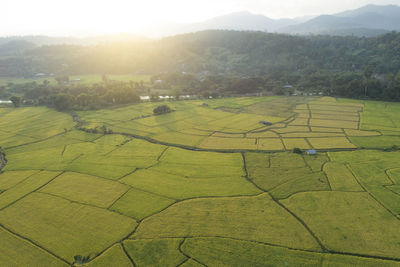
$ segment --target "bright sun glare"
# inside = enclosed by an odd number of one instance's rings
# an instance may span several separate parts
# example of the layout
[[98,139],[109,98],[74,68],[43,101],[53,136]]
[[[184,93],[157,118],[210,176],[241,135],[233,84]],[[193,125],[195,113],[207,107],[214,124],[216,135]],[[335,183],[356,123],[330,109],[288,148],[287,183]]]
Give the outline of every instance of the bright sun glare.
[[346,9],[357,8],[364,4],[374,2],[378,4],[394,4],[400,0],[381,0],[377,1],[365,0],[340,0],[332,2],[323,2],[319,0],[284,0],[280,1],[264,0],[171,0],[54,0],[1,0],[0,35],[19,35],[34,34],[59,35],[90,35],[124,33],[133,33],[146,34],[153,29],[151,25],[159,24],[157,27],[170,27],[166,22],[179,23],[190,23],[202,21],[217,16],[234,12],[246,10],[256,13],[263,14],[272,18],[292,17],[317,14],[338,12]]

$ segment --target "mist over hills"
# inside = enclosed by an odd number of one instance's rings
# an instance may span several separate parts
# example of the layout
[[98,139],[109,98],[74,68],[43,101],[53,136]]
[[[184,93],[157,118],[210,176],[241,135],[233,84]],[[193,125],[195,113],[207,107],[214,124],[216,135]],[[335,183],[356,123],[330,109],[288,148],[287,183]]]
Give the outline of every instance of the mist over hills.
[[12,41],[20,40],[27,41],[39,46],[44,45],[70,44],[75,45],[92,45],[107,42],[127,42],[148,41],[148,37],[154,38],[158,38],[207,30],[225,30],[248,31],[257,31],[288,34],[295,35],[317,35],[321,34],[325,35],[346,36],[350,35],[370,37],[377,36],[392,31],[400,31],[400,6],[394,5],[368,5],[357,9],[345,11],[331,15],[321,15],[313,17],[302,17],[296,18],[272,19],[260,14],[255,14],[245,11],[228,14],[210,19],[203,22],[188,24],[167,23],[150,25],[146,31],[139,34],[124,34],[81,38],[73,37],[24,36],[0,37],[0,45]]

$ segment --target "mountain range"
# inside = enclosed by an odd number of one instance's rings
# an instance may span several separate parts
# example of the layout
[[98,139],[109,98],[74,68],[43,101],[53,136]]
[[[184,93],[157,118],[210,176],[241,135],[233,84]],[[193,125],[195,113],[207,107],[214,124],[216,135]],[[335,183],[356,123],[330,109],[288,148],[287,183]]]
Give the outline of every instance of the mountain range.
[[289,19],[272,19],[265,16],[248,12],[240,12],[214,18],[204,22],[182,26],[180,33],[184,33],[202,30],[211,29],[244,30],[252,30],[281,33],[306,35],[311,34],[341,35],[370,36],[376,36],[391,31],[400,31],[400,6],[392,5],[387,5],[383,6],[377,5],[368,5],[357,9],[346,11],[331,15],[322,15],[314,17],[308,17]]
[[239,12],[213,18],[202,22],[189,24],[157,24],[150,26],[141,34],[146,37],[130,34],[110,36],[101,36],[84,38],[62,37],[33,36],[13,37],[6,37],[0,38],[0,45],[10,41],[23,40],[39,45],[69,44],[82,45],[90,45],[107,42],[136,41],[147,41],[147,37],[158,38],[180,34],[209,30],[263,31],[264,32],[281,33],[295,35],[324,35],[347,36],[349,35],[370,37],[377,36],[392,31],[400,31],[400,6],[394,5],[368,5],[354,10],[350,10],[330,15],[323,15],[311,17],[303,17],[291,19],[272,19],[260,14],[254,14],[247,11]]

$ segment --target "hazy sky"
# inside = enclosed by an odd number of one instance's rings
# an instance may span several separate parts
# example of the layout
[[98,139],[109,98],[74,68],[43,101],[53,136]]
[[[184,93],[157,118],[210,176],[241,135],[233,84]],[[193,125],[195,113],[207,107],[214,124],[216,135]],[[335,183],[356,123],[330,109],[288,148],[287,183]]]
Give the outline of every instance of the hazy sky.
[[349,9],[354,9],[370,3],[382,5],[389,4],[395,4],[400,5],[400,0],[336,0],[332,1],[316,0],[0,0],[1,13],[0,18],[0,35],[44,34],[51,35],[93,35],[107,33],[125,33],[138,31],[147,25],[157,22],[164,21],[180,23],[186,23],[202,21],[216,16],[238,11],[246,10],[273,18],[282,18],[323,14],[330,14]]

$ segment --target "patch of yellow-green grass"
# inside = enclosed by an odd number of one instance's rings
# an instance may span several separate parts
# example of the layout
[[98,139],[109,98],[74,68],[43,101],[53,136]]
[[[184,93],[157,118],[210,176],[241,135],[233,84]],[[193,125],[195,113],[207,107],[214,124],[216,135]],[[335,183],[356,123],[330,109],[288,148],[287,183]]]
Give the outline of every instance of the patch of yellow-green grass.
[[319,238],[324,245],[329,249],[334,251],[366,255],[397,258],[400,252],[400,234],[398,230],[400,226],[400,221],[385,209],[366,193],[362,192],[312,192],[297,194],[281,202],[302,219]]
[[173,122],[183,120],[190,116],[190,114],[183,112],[175,111],[177,112],[173,112],[166,114],[162,115],[152,116],[145,118],[135,120],[136,122],[146,126],[159,126],[161,125],[175,123]]
[[314,148],[319,149],[329,149],[352,148],[356,148],[356,146],[351,143],[350,142],[346,137],[332,137],[324,138],[326,137],[322,137],[320,138],[308,138],[308,140]]
[[200,148],[210,149],[223,150],[245,150],[247,149],[252,150],[257,150],[256,139],[250,138],[228,138],[212,137],[208,137],[197,146]]
[[270,190],[278,186],[300,178],[307,178],[313,173],[307,168],[295,168],[291,169],[279,168],[270,168],[266,167],[254,166],[250,165],[250,159],[248,165],[247,169],[249,174],[249,178],[257,185],[265,190]]
[[381,133],[374,131],[367,131],[359,130],[345,129],[345,134],[351,137],[366,136],[380,136],[381,134]]
[[331,162],[329,162],[324,165],[324,171],[328,177],[332,190],[336,191],[364,191],[361,187],[357,182],[354,176],[353,175],[345,165],[337,163]]
[[314,100],[314,104],[316,102],[326,102],[335,103],[337,102],[336,98],[328,96],[324,96],[320,98],[318,98],[315,102]]
[[145,267],[150,266],[157,266],[174,267],[179,265],[188,258],[180,252],[178,248],[183,239],[179,238],[169,238],[167,239],[137,240],[128,240],[124,241],[124,245],[128,253],[132,258],[136,265]]
[[249,153],[245,153],[246,167],[247,169],[262,168],[262,169],[269,168],[270,166],[270,159],[269,161],[270,156],[269,154],[263,153],[255,153],[247,152]]
[[266,131],[264,132],[255,132],[247,133],[246,136],[248,138],[279,138],[279,135],[277,133],[270,131]]
[[293,133],[304,132],[309,132],[310,130],[308,126],[292,126],[288,125],[290,126],[284,128],[274,129],[275,132],[280,133]]
[[291,177],[284,177],[289,179],[288,181],[280,184],[269,191],[275,198],[279,199],[283,199],[300,192],[315,191],[328,191],[330,190],[328,182],[325,175],[320,172],[295,175],[297,174],[292,173]]
[[384,260],[367,258],[351,256],[346,256],[330,254],[328,255],[324,255],[322,265],[324,267],[343,267],[354,266],[373,267],[377,266],[388,267],[393,267],[400,266],[400,263],[396,261]]
[[217,198],[198,199],[190,200],[178,203],[159,213],[144,220],[140,225],[132,238],[157,238],[197,236],[214,236],[235,238],[269,243],[296,248],[318,250],[320,249],[317,243],[301,224],[296,220],[285,210],[277,204],[266,194],[253,197]]
[[137,224],[134,220],[106,210],[89,206],[78,204],[56,197],[51,196],[41,193],[33,193],[28,196],[0,212],[0,223],[11,230],[34,241],[40,245],[66,260],[72,263],[74,255],[95,255],[112,244],[120,240],[131,232]]
[[371,185],[366,185],[365,187],[367,191],[373,195],[381,204],[393,213],[397,215],[400,215],[400,195],[386,187],[387,186]]
[[382,135],[384,136],[364,137],[349,137],[350,140],[359,147],[366,148],[390,148],[395,145],[400,147],[400,135],[398,136],[386,136]]
[[149,167],[157,163],[157,158],[166,147],[139,140],[131,140],[121,136],[115,135],[109,135],[109,137],[101,138],[94,142],[85,142],[63,145],[63,139],[59,139],[56,143],[45,144],[44,148],[39,149],[39,147],[33,144],[18,148],[12,149],[6,151],[9,162],[5,170],[16,170],[41,169],[77,172],[112,179],[117,179],[127,174],[137,168],[144,168]]
[[2,266],[31,266],[35,267],[66,266],[70,266],[52,255],[38,247],[27,241],[22,239],[15,235],[8,232],[2,228],[0,228],[0,262]]
[[323,104],[319,103],[310,103],[310,105],[309,105],[312,112],[319,112],[320,110],[325,111],[347,112],[349,113],[356,114],[357,114],[357,112],[362,110],[362,106],[354,105],[345,105],[341,104],[331,105],[326,105],[326,103]]
[[[260,187],[270,192],[275,197],[280,199],[285,198],[295,193],[305,191],[314,191],[329,190],[329,184],[325,177],[321,171],[323,162],[322,161],[316,162],[313,165],[319,164],[319,170],[313,171],[310,167],[306,166],[302,156],[297,154],[283,153],[275,154],[270,156],[268,160],[261,155],[246,153],[246,164],[249,177],[252,181]],[[271,161],[271,167],[269,167],[268,161]],[[292,167],[290,163],[293,163]]]
[[60,173],[58,172],[41,171],[41,172],[37,173],[30,176],[21,182],[1,194],[0,195],[0,208],[4,208],[27,195],[43,186],[50,181]]
[[169,174],[162,172],[158,172],[150,170],[139,170],[130,175],[129,175],[122,179],[120,181],[142,190],[151,192],[174,199],[182,199],[205,196],[226,196],[249,195],[254,195],[261,192],[243,177],[238,176],[228,177],[219,177],[203,179],[199,179]]
[[[391,180],[395,182],[395,183],[400,185],[400,168],[395,168],[387,170],[387,174],[391,179]],[[1,179],[1,175],[0,177]]]
[[304,149],[308,149],[312,148],[310,146],[304,138],[283,138],[283,141],[286,149],[290,150],[297,147],[298,148]]
[[12,147],[37,141],[39,140],[37,139],[32,137],[21,135],[16,135],[15,133],[7,132],[0,132],[0,145],[5,148]]
[[164,143],[171,144],[178,144],[186,146],[195,147],[205,139],[208,137],[204,136],[196,135],[192,135],[176,132],[167,132],[159,134],[153,135],[152,134],[151,138]]
[[166,130],[162,127],[151,127],[142,125],[137,123],[133,121],[127,121],[129,122],[124,122],[110,126],[110,128],[116,133],[131,134],[137,135],[144,136],[146,137],[156,133],[165,132]]
[[115,266],[122,267],[130,267],[133,265],[132,264],[127,256],[124,252],[120,244],[116,244],[92,261],[87,264],[86,263],[85,266],[94,267]]
[[172,148],[167,149],[160,159],[160,163],[150,169],[155,171],[187,177],[194,178],[205,178],[228,177],[240,176],[244,175],[243,170],[243,164],[241,155],[238,153],[217,153],[185,150],[171,147]]
[[215,137],[230,138],[244,138],[244,134],[242,133],[228,133],[220,132],[216,132],[211,135],[211,136]]
[[242,164],[242,156],[238,153],[220,153],[200,151],[193,151],[181,149],[179,148],[169,147],[160,159],[160,161],[165,163],[184,164],[197,164],[219,166],[219,167],[226,166],[236,166]]
[[199,267],[204,266],[203,264],[199,263],[196,261],[192,259],[190,259],[186,261],[182,264],[179,266],[186,267]]
[[308,126],[308,118],[296,118],[294,121],[290,122],[289,126]]
[[323,137],[345,137],[345,134],[343,133],[319,132],[306,132],[302,133],[289,133],[281,134],[283,138],[287,137],[294,138],[304,138]]
[[[36,139],[43,139],[54,135],[63,133],[67,130],[72,128],[75,124],[69,114],[61,113],[51,109],[43,107],[21,107],[23,108],[13,109],[1,117],[0,128],[9,133],[20,136],[30,137]],[[12,146],[11,143],[6,146]],[[0,143],[2,143],[1,138]]]
[[315,119],[311,119],[310,122],[310,126],[323,127],[341,128],[354,129],[358,129],[358,121],[351,121],[333,120],[329,120]]
[[338,113],[328,114],[321,114],[317,112],[312,112],[312,117],[313,119],[330,120],[349,121],[357,122],[358,123],[360,119],[357,113],[343,114]]
[[96,177],[78,173],[67,172],[61,175],[40,190],[40,192],[48,193],[66,198],[70,200],[105,208],[108,207],[123,194],[129,189],[129,187],[120,183]]
[[28,171],[8,171],[0,174],[0,189],[2,190],[6,190],[12,187],[21,182],[30,176],[38,172],[39,171],[30,170]]
[[309,166],[313,172],[317,172],[322,171],[322,168],[324,163],[329,161],[329,159],[327,155],[323,153],[319,153],[316,155],[303,155],[303,157],[308,167]]
[[399,195],[400,195],[400,185],[399,185],[395,184],[397,185],[385,186],[385,187],[391,191]]
[[281,140],[277,138],[259,138],[261,139],[257,139],[257,148],[258,150],[267,151],[282,151],[285,149]]
[[139,220],[161,210],[176,201],[170,198],[164,197],[147,192],[133,188],[132,188],[110,207],[110,209],[116,211],[125,215],[133,218]]
[[326,266],[337,266],[341,267],[350,266],[364,266],[368,267],[379,266],[389,267],[394,266],[399,266],[400,264],[394,261],[389,261],[351,256],[337,255],[316,253],[293,250],[286,248],[273,246],[246,241],[221,238],[208,237],[208,238],[199,237],[195,238],[186,239],[182,246],[182,250],[188,255],[193,258],[208,266],[253,266],[257,267],[266,266],[311,266],[315,267]]
[[311,127],[311,131],[314,132],[319,132],[328,133],[326,132],[332,133],[330,132],[335,133],[343,133],[343,129],[337,128],[321,127]]
[[305,167],[306,166],[302,156],[298,154],[286,152],[287,153],[278,153],[271,155],[270,159],[271,163],[271,167],[276,168],[280,168],[284,169],[293,168]]
[[[377,160],[373,165],[372,162],[367,161],[360,163],[354,162],[356,163],[350,163],[349,165],[350,171],[351,169],[362,185],[392,185],[393,183],[384,171],[384,167],[388,165],[379,166],[383,163]],[[362,153],[358,155],[363,155]]]

